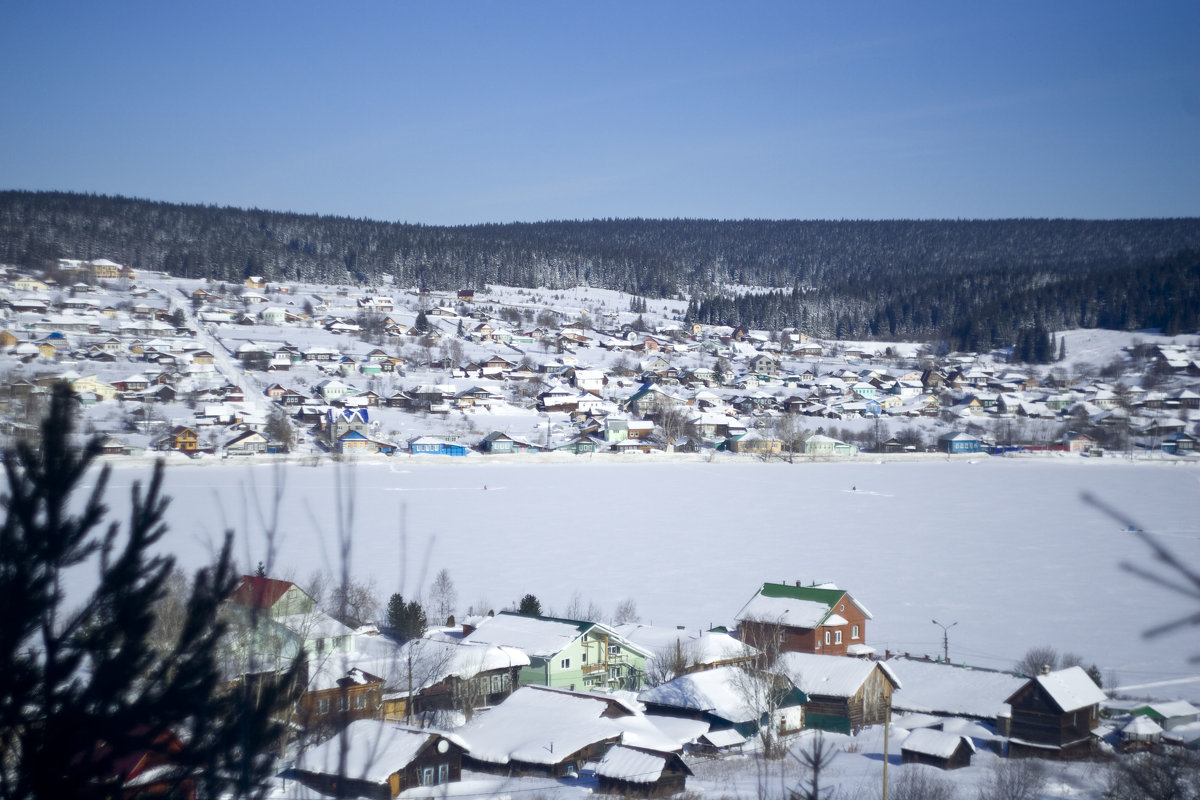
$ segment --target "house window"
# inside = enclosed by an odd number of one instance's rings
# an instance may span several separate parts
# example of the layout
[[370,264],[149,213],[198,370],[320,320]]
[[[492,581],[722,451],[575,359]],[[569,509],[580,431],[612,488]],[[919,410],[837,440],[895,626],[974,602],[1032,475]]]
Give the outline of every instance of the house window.
[[363,694],[357,694],[354,699],[354,705],[355,709],[366,709],[366,696]]
[[570,668],[570,658],[565,658],[560,661],[560,668],[565,670]]
[[860,635],[859,632],[859,625],[853,625],[851,629],[851,639],[858,639]]
[[425,786],[429,786],[434,784],[435,771],[433,767],[421,768],[420,775],[420,785]]
[[613,656],[617,656],[621,654],[621,647],[618,645],[610,645],[608,649],[609,654]]
[[835,630],[835,644],[842,644],[842,630]]
[[502,679],[500,675],[495,675],[491,677],[491,689],[493,693],[499,693],[502,689]]
[[582,653],[581,658],[581,662],[582,664],[586,664],[588,660],[588,655],[586,651]]
[[343,712],[349,709],[349,700],[347,696],[343,695],[338,698],[338,710]]
[[831,638],[830,631],[824,631],[824,641],[825,645],[829,645]]
[[318,713],[323,714],[328,714],[330,707],[329,698],[319,698],[317,704],[317,709]]
[[449,779],[449,764],[440,764],[438,767],[437,780],[438,784],[448,783]]

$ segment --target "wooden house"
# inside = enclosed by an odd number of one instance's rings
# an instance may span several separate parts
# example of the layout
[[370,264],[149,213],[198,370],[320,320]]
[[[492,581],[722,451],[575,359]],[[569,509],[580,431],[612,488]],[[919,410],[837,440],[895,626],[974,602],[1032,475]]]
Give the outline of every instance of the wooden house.
[[196,453],[199,449],[199,436],[195,428],[184,426],[175,426],[169,434],[158,441],[156,449],[161,450],[172,450],[185,453]]
[[467,456],[469,450],[466,446],[458,443],[446,441],[427,436],[419,436],[409,440],[409,451],[414,455],[422,454],[443,455],[455,457]]
[[919,728],[911,732],[901,745],[902,763],[907,764],[913,763],[929,765],[946,770],[970,766],[972,757],[976,751],[972,740],[966,736],[953,734],[928,728]]
[[937,446],[939,451],[949,454],[976,453],[982,452],[982,442],[979,438],[961,431],[955,431],[943,435],[937,439]]
[[493,431],[484,437],[479,446],[482,451],[488,453],[510,453],[514,451],[514,440],[505,433],[498,431]]
[[808,697],[805,716],[805,727],[849,734],[866,726],[884,723],[892,695],[900,686],[900,681],[885,662],[790,652],[780,655],[775,667],[789,676]]
[[343,797],[395,798],[404,791],[418,787],[438,787],[461,780],[463,755],[468,751],[465,742],[455,734],[432,729],[417,729],[374,720],[360,720],[350,724],[342,734],[314,747],[303,750],[289,775],[304,785],[328,795]]
[[355,720],[376,718],[381,708],[384,683],[384,679],[356,667],[344,671],[334,670],[332,660],[309,661],[313,667],[309,672],[304,691],[297,702],[299,723],[306,728],[319,728],[327,730],[339,730]]
[[1030,680],[1005,701],[1012,707],[1009,755],[1060,758],[1085,757],[1091,753],[1093,745],[1091,732],[1099,726],[1099,704],[1107,698],[1082,667],[1076,666],[1053,672],[1047,670]]
[[760,650],[772,650],[830,655],[869,655],[873,650],[865,644],[865,621],[871,618],[870,613],[847,592],[830,585],[803,586],[786,584],[764,583],[736,616],[744,641]]
[[685,791],[687,777],[693,774],[678,754],[624,745],[615,745],[607,751],[595,769],[599,793],[649,798],[671,796]]

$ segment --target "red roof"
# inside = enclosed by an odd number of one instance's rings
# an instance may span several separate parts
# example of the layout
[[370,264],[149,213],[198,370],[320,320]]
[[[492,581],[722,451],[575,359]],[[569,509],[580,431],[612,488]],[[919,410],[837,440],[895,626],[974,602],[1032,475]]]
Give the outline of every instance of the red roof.
[[242,577],[242,582],[235,590],[230,597],[230,601],[236,604],[266,609],[273,607],[278,600],[294,585],[292,582],[262,577],[246,575]]

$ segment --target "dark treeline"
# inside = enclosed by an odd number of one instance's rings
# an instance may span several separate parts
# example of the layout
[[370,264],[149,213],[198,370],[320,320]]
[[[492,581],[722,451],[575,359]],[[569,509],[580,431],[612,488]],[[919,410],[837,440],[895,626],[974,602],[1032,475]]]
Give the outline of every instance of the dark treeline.
[[[598,220],[442,227],[221,207],[173,204],[85,194],[0,191],[0,262],[39,267],[59,258],[109,258],[134,268],[162,270],[177,276],[240,282],[246,275],[262,275],[273,281],[381,284],[383,275],[392,275],[398,285],[437,289],[480,288],[488,284],[554,288],[588,285],[649,297],[693,297],[692,317],[705,322],[775,329],[793,325],[824,337],[942,339],[954,347],[974,349],[1013,343],[1016,331],[1031,327],[1161,327],[1168,330],[1195,328],[1200,219],[1164,219],[1109,221],[1057,220],[924,221]],[[721,288],[727,283],[788,289],[735,299]]]
[[1094,327],[1121,330],[1157,328],[1170,335],[1200,329],[1200,251],[1183,251],[1172,256],[1124,266],[1083,267],[1073,270],[993,268],[945,274],[915,270],[902,273],[881,272],[864,281],[847,277],[807,291],[799,289],[736,297],[713,297],[691,302],[687,317],[698,322],[773,329],[796,327],[811,335],[841,339],[900,339],[943,342],[951,349],[974,351],[1038,340],[1053,330]]

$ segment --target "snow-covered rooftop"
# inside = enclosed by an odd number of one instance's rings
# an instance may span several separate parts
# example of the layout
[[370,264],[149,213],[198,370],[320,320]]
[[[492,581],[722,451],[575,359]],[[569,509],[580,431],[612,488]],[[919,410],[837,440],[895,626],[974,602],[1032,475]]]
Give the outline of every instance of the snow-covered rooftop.
[[948,758],[953,755],[962,742],[966,742],[971,751],[975,753],[975,746],[969,737],[947,733],[927,728],[920,728],[911,732],[904,740],[901,749],[940,758]]
[[1075,666],[1069,668],[1037,676],[1035,680],[1050,696],[1063,712],[1068,712],[1103,702],[1108,698],[1082,667]]
[[342,733],[321,744],[302,751],[297,764],[297,769],[326,774],[338,774],[344,744],[345,759],[344,774],[349,777],[374,783],[386,783],[390,775],[404,768],[432,741],[439,736],[445,738],[466,749],[466,742],[456,734],[428,729],[416,729],[375,720],[359,720],[349,724]]
[[498,706],[474,718],[457,732],[469,743],[473,757],[496,764],[506,764],[511,761],[547,765],[555,764],[583,748],[601,741],[618,739],[623,731],[616,720],[602,716],[612,708],[612,700],[598,694],[594,699],[581,694],[550,690],[540,687],[526,686],[516,691]]
[[752,684],[759,684],[764,680],[735,667],[721,667],[680,676],[664,684],[642,692],[638,696],[639,701],[649,704],[656,704],[712,713],[733,723],[739,723],[757,720],[760,713],[750,698],[763,693]]
[[521,615],[501,613],[493,617],[485,618],[474,631],[464,638],[465,642],[501,645],[517,648],[532,657],[549,657],[559,652],[580,637],[583,632],[577,624]]
[[892,707],[897,710],[972,717],[982,719],[992,719],[1005,712],[1008,698],[1025,684],[1025,679],[1005,672],[974,670],[952,665],[898,658],[886,662],[902,683],[903,688],[893,694]]
[[881,669],[898,688],[902,683],[886,663],[846,657],[789,652],[780,655],[776,665],[777,669],[790,677],[797,687],[809,695],[848,697],[855,694],[876,668]]

